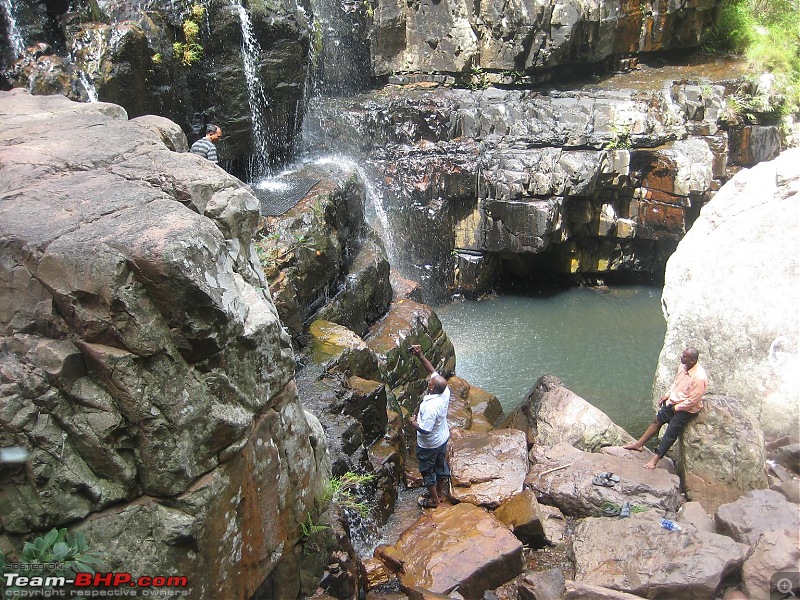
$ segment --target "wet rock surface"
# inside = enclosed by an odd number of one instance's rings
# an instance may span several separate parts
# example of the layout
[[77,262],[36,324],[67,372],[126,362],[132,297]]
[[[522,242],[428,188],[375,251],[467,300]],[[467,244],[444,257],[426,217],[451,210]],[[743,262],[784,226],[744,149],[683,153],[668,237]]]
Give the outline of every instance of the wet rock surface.
[[404,238],[403,250],[396,259],[398,267],[425,284],[426,302],[451,292],[476,296],[494,287],[503,276],[524,276],[545,269],[563,274],[619,272],[657,274],[714,190],[728,177],[728,131],[720,129],[727,89],[709,80],[662,80],[654,73],[648,84],[621,90],[587,84],[578,90],[450,89],[437,85],[391,87],[343,101],[334,99],[316,102],[306,124],[306,141],[317,150],[330,144],[364,158],[368,173],[377,182],[393,235]]
[[506,429],[499,429],[485,433],[457,430],[452,431],[448,449],[448,460],[451,470],[452,495],[456,500],[494,508],[520,491],[528,469],[527,450],[524,434],[518,430]]
[[[467,502],[455,506],[428,511],[402,535],[396,544],[379,548],[376,553],[394,571],[398,572],[403,589],[423,588],[434,593],[446,594],[457,588],[464,598],[479,598],[483,592],[511,579],[522,571],[522,544],[492,514]],[[469,530],[464,527],[466,522],[470,523]]]

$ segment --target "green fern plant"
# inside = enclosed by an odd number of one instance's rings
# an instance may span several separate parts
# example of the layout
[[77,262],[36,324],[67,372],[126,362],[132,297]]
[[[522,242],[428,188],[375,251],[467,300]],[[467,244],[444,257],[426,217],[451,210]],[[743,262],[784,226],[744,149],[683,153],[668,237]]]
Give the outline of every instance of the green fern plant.
[[358,487],[373,480],[376,476],[373,474],[360,474],[352,472],[348,472],[340,477],[333,477],[326,485],[320,499],[324,504],[334,502],[345,508],[353,510],[358,513],[363,517],[367,516],[369,509],[366,503],[358,501],[354,494],[354,490]]

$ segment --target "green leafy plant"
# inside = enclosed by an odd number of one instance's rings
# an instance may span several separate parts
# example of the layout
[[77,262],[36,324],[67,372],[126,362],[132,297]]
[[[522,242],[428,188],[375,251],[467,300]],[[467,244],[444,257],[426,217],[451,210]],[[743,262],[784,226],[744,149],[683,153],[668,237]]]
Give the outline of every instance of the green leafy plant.
[[199,41],[200,27],[198,21],[202,20],[205,15],[206,9],[202,4],[194,3],[187,8],[189,15],[183,21],[181,27],[185,41],[177,41],[172,44],[173,52],[177,60],[182,64],[187,67],[191,66],[198,62],[203,56],[204,50]]
[[206,12],[206,8],[203,4],[195,3],[190,6],[190,13],[194,21],[201,21],[205,16]]
[[[64,528],[58,529],[54,528],[44,535],[36,537],[33,542],[25,542],[22,552],[13,562],[23,565],[44,565],[48,568],[45,572],[38,568],[21,569],[26,575],[33,571],[48,576],[71,578],[76,573],[84,572],[93,574],[96,567],[105,567],[104,563],[99,554],[89,550],[87,541],[83,533],[72,535]],[[7,561],[5,555],[0,551],[0,572],[7,573],[6,567]]]
[[163,56],[160,52],[155,54],[151,56],[151,61],[156,65],[161,65],[163,62]]
[[622,126],[612,125],[612,138],[605,144],[604,148],[607,150],[630,149],[632,146],[631,130],[629,126]]
[[[783,104],[781,111],[794,113],[800,111],[800,27],[797,17],[800,6],[797,0],[723,0],[716,22],[704,38],[704,48],[708,51],[722,53],[731,52],[745,55],[752,72],[761,73],[770,72],[774,78],[769,95],[774,103]],[[742,105],[741,97],[737,102]],[[766,95],[763,89],[760,94]]]
[[326,503],[334,502],[345,508],[353,510],[363,516],[368,514],[369,508],[365,503],[358,500],[353,492],[360,486],[371,481],[375,478],[375,474],[360,474],[352,472],[348,472],[340,477],[334,477],[327,483],[319,501]]
[[311,513],[308,513],[306,521],[300,523],[303,539],[307,538],[312,535],[316,533],[330,529],[328,525],[314,523]]

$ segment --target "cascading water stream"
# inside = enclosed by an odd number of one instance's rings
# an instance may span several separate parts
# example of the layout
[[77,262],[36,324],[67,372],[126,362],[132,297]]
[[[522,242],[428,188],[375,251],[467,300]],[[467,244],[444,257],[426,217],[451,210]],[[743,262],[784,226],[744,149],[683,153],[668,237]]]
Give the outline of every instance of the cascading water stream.
[[25,43],[16,21],[16,14],[14,6],[14,0],[0,0],[0,10],[2,10],[5,20],[8,25],[7,37],[11,49],[15,58],[24,52],[25,48]]
[[251,116],[253,141],[256,152],[251,160],[250,169],[251,178],[255,179],[266,174],[268,165],[269,149],[267,130],[265,122],[268,106],[261,79],[258,66],[262,50],[254,32],[251,19],[248,10],[237,0],[234,4],[240,18],[242,34],[242,50],[243,68],[246,80]]

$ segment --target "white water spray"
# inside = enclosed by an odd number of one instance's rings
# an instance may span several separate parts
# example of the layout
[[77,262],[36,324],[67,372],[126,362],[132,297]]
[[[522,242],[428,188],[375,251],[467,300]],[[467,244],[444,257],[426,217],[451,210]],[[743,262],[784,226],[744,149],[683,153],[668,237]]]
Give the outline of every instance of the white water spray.
[[252,165],[252,178],[264,175],[267,170],[269,148],[265,120],[268,105],[259,73],[258,62],[262,49],[254,33],[249,13],[238,1],[235,5],[240,18],[242,33],[242,50],[243,66],[248,92],[251,115],[253,139],[256,155]]
[[398,255],[393,232],[384,202],[384,196],[375,184],[373,179],[367,172],[363,165],[358,163],[349,156],[341,155],[332,155],[316,159],[313,163],[323,165],[334,165],[351,169],[357,174],[364,185],[365,193],[365,211],[367,219],[383,241],[389,262],[393,266],[398,264]]
[[7,33],[11,48],[14,54],[15,58],[24,52],[25,48],[25,44],[22,36],[17,24],[16,18],[16,14],[14,6],[14,0],[0,0],[0,9],[3,13],[8,26],[8,31]]

